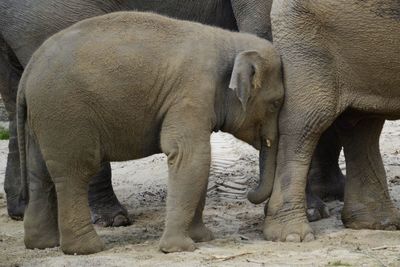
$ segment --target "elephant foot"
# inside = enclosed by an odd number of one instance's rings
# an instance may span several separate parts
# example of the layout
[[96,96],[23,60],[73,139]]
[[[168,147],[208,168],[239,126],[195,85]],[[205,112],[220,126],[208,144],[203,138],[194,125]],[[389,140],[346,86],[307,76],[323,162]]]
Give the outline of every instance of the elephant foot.
[[389,199],[388,203],[383,204],[381,203],[372,203],[369,205],[359,203],[351,205],[345,203],[342,213],[342,221],[345,227],[355,229],[362,229],[385,230],[400,230],[400,212],[393,205]]
[[291,213],[284,215],[277,213],[274,216],[267,215],[265,220],[263,232],[266,240],[273,241],[299,242],[306,242],[311,241],[315,239],[313,231],[308,222],[305,216],[297,216],[299,219],[294,221],[292,218],[296,216],[295,214]]
[[307,217],[310,222],[319,220],[325,218],[329,218],[330,214],[329,210],[325,203],[317,196],[310,192],[308,192],[306,196],[307,198],[307,212],[306,210]]
[[197,224],[190,227],[189,231],[189,235],[191,239],[195,242],[205,242],[210,241],[214,239],[214,236],[211,230],[209,230],[202,222],[201,224]]
[[109,210],[107,211],[103,208],[99,210],[93,211],[92,209],[91,213],[92,223],[98,226],[105,227],[112,227],[127,226],[132,224],[128,216],[128,214],[125,208],[121,205],[119,206],[109,207]]
[[26,248],[29,249],[43,249],[56,247],[60,245],[59,240],[59,234],[57,230],[57,232],[51,231],[42,232],[33,234],[31,233],[27,233],[25,230],[24,243]]
[[178,252],[188,251],[190,252],[195,250],[196,249],[194,241],[189,237],[188,237],[181,235],[174,235],[164,233],[160,241],[159,246],[160,250],[165,253]]
[[62,251],[66,254],[71,254],[84,255],[91,254],[103,251],[106,248],[103,242],[94,230],[91,230],[84,234],[79,236],[74,236],[63,234],[61,240],[61,247]]
[[43,213],[43,210],[35,213],[35,216],[32,210],[27,212],[24,221],[24,242],[27,249],[42,249],[51,248],[59,246],[60,242],[58,226],[57,222],[57,218],[48,213]]
[[103,227],[110,227],[127,226],[132,224],[128,216],[128,212],[124,206],[122,206],[112,191],[112,196],[100,199],[90,201],[91,219],[93,224]]
[[104,163],[101,170],[97,175],[93,177],[89,185],[89,191],[88,197],[92,223],[104,227],[111,227],[126,226],[131,224],[126,208],[120,203],[114,192],[111,181],[111,168],[109,163]]
[[17,220],[18,221],[23,220],[26,206],[26,201],[20,197],[19,196],[15,197],[9,197],[7,194],[7,208],[8,214],[13,220]]

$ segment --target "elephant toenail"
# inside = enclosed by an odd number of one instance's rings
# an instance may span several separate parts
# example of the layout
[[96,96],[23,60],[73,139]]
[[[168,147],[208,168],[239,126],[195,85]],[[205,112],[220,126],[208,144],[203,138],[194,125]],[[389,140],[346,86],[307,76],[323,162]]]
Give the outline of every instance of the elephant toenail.
[[303,241],[305,242],[309,242],[315,240],[315,238],[313,234],[312,233],[308,233],[304,238]]
[[301,240],[300,235],[296,234],[290,234],[286,237],[286,241],[289,242],[301,242]]

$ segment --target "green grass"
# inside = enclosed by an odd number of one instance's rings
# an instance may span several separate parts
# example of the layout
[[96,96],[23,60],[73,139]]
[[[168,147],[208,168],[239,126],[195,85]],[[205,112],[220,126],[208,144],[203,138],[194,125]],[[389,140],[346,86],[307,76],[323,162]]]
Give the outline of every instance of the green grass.
[[9,138],[9,130],[5,128],[0,126],[0,140],[8,140]]

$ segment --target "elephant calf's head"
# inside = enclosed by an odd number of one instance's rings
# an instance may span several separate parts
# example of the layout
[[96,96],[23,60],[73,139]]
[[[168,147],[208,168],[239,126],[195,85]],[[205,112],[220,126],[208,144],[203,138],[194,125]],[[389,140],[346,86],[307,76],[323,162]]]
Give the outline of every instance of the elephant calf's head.
[[234,91],[241,104],[241,111],[235,114],[242,119],[235,119],[238,123],[232,133],[238,138],[252,145],[260,151],[260,183],[257,189],[250,192],[248,196],[250,201],[254,203],[260,203],[268,198],[272,191],[273,182],[275,173],[278,137],[278,119],[279,111],[283,103],[284,93],[282,78],[280,57],[271,45],[262,50],[254,51],[246,51],[242,52],[236,56],[229,87]]

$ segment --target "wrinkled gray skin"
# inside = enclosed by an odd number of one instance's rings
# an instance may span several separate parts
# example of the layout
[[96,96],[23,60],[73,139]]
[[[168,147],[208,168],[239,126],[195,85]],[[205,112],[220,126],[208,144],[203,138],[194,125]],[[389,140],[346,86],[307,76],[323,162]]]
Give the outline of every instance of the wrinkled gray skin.
[[[116,1],[112,0],[99,1],[95,0],[74,0],[70,1],[52,0],[6,0],[0,2],[0,91],[10,117],[10,141],[5,183],[5,189],[7,196],[7,204],[9,215],[15,219],[22,219],[27,198],[25,188],[21,189],[18,145],[16,136],[15,107],[17,87],[23,70],[34,51],[51,35],[83,19],[116,11],[133,9],[142,10],[151,10],[178,18],[193,20],[234,30],[250,31],[264,38],[270,38],[269,3],[264,1],[233,1],[233,9],[231,2],[226,0],[187,1],[131,0]],[[109,163],[104,163],[103,170],[93,178],[89,190],[89,201],[92,213],[93,222],[106,226],[117,226],[129,223],[126,209],[120,204],[113,191],[111,184],[111,171]]]
[[281,112],[279,125],[280,137],[275,184],[268,206],[264,230],[265,237],[269,240],[294,241],[306,241],[315,239],[306,217],[304,190],[306,186],[307,174],[313,152],[322,133],[335,122],[344,150],[347,169],[342,220],[345,226],[356,229],[379,229],[394,230],[400,228],[400,215],[389,196],[385,171],[379,149],[379,138],[385,119],[400,119],[400,5],[398,0],[368,0],[364,1],[348,0],[306,1],[302,0],[283,0],[274,2],[271,14],[274,42],[281,54],[284,68],[285,102]]
[[[15,219],[22,219],[27,199],[24,188],[21,194],[18,144],[16,136],[15,107],[17,88],[22,72],[34,51],[41,45],[46,38],[78,21],[94,16],[121,10],[150,10],[163,14],[182,19],[192,20],[233,30],[238,30],[252,33],[271,41],[270,19],[269,17],[272,0],[199,0],[124,0],[120,1],[108,0],[101,1],[93,0],[73,0],[69,1],[53,0],[2,0],[0,4],[0,91],[10,117],[10,136],[9,151],[5,181],[5,189],[7,196],[7,206],[9,215]],[[343,177],[337,163],[337,159],[341,146],[332,136],[318,146],[310,175],[312,190],[307,190],[309,220],[315,220],[328,215],[326,207],[318,197],[342,197],[344,187],[336,185],[343,185]],[[94,177],[89,187],[89,204],[91,208],[93,222],[105,226],[117,226],[129,223],[126,210],[119,202],[114,193],[111,184],[111,171],[109,163],[104,163],[103,170]],[[252,201],[256,203],[261,201],[253,196]],[[326,134],[330,136],[335,134],[331,131]]]
[[[267,187],[260,185],[260,191],[272,191],[278,139],[277,121],[284,94],[280,58],[271,43],[253,35],[226,31],[197,23],[172,19],[155,14],[134,12],[119,12],[82,21],[48,39],[33,55],[22,77],[18,93],[17,111],[22,175],[36,180],[35,187],[29,186],[31,201],[27,207],[24,221],[25,233],[25,245],[29,248],[43,248],[59,245],[58,230],[62,250],[69,254],[88,254],[100,251],[105,247],[91,224],[87,188],[92,175],[100,170],[102,162],[132,160],[162,152],[167,155],[169,171],[166,224],[159,248],[164,252],[191,251],[195,250],[194,241],[206,241],[212,239],[212,234],[204,225],[202,218],[211,158],[210,135],[212,131],[225,131],[254,146],[266,160],[260,164],[260,173],[260,181],[271,181]],[[49,173],[42,172],[45,163]]]

